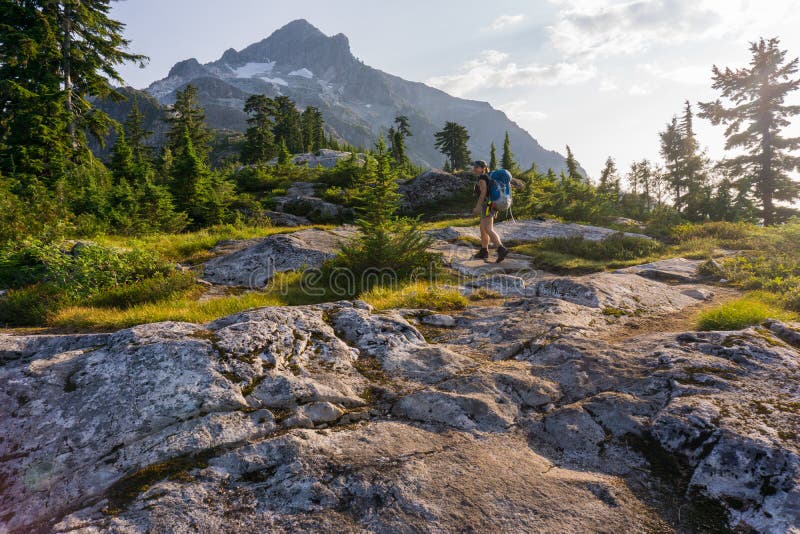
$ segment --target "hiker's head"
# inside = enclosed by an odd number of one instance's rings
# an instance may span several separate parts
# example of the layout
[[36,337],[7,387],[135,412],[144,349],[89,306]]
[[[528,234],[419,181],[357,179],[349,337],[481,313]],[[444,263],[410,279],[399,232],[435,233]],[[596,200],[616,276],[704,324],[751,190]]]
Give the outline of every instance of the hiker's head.
[[484,160],[478,160],[472,163],[473,169],[473,174],[480,175],[488,173],[488,166]]

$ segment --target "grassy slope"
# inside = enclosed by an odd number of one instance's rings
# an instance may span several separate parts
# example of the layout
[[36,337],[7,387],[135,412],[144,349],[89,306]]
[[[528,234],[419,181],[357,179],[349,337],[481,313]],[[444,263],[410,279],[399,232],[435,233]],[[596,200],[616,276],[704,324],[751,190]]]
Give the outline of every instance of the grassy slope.
[[97,237],[92,240],[104,246],[112,246],[127,249],[153,249],[166,259],[186,263],[197,263],[204,261],[212,256],[210,249],[223,240],[239,240],[265,237],[276,234],[293,232],[309,228],[316,228],[327,229],[333,227],[329,225],[321,225],[290,227],[267,226],[263,227],[237,227],[229,225],[225,225],[192,232],[177,234],[156,234],[148,236],[138,237],[107,235]]
[[[637,248],[635,241],[623,247],[609,247],[601,243],[591,244],[569,243],[553,240],[547,244],[530,244],[518,246],[515,250],[532,255],[542,267],[571,274],[610,269],[676,256],[707,258],[718,256],[720,249],[734,249],[747,251],[731,260],[721,260],[724,272],[734,286],[753,291],[743,297],[702,313],[698,318],[698,327],[705,329],[733,329],[757,323],[768,317],[795,320],[800,306],[800,249],[796,244],[800,231],[800,222],[773,229],[725,223],[713,223],[704,225],[677,227],[669,243],[655,248]],[[198,300],[205,288],[192,284],[167,285],[160,295],[157,284],[117,288],[80,305],[63,308],[48,320],[49,325],[62,329],[85,330],[109,330],[143,323],[166,320],[202,322],[257,306],[310,304],[342,297],[329,294],[313,296],[302,290],[299,274],[285,273],[276,277],[276,284],[264,291],[232,292],[206,300]],[[155,250],[164,258],[176,262],[199,263],[212,255],[209,250],[221,240],[253,238],[294,231],[303,228],[236,228],[227,226],[178,235],[160,235],[138,238],[107,236],[96,239],[99,243],[128,249],[143,248]],[[360,296],[378,309],[405,307],[444,310],[460,309],[468,304],[454,289],[432,286],[427,282],[418,282],[398,288],[378,288]],[[474,219],[457,219],[427,224],[428,228],[473,224]],[[138,298],[142,292],[149,292],[145,298]]]

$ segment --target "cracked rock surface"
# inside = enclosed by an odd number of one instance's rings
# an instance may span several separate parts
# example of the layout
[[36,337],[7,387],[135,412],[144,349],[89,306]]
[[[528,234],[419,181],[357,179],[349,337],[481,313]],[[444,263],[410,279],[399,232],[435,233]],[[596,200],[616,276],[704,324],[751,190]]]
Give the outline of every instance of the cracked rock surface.
[[685,294],[687,287],[708,291],[704,285],[670,285],[628,272],[539,280],[532,291],[449,315],[449,320],[423,321],[429,314],[374,312],[358,301],[296,307],[257,308],[201,325],[172,322],[143,325],[109,334],[0,336],[0,532],[276,532],[299,531],[372,532],[458,532],[466,530],[502,532],[673,532],[718,531],[798,532],[800,525],[800,390],[799,325],[774,321],[737,332],[665,332],[651,327],[676,314],[686,314],[702,300]]

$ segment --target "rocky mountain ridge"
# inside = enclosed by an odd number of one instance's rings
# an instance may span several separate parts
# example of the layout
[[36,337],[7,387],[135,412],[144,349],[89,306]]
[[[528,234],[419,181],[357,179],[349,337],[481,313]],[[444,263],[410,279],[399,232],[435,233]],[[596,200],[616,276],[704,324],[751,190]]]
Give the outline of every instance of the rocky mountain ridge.
[[153,83],[145,90],[163,104],[172,104],[176,90],[190,83],[198,87],[200,100],[206,110],[211,127],[244,130],[246,117],[241,108],[249,94],[260,93],[275,96],[281,94],[289,96],[301,106],[312,105],[320,108],[328,126],[348,142],[365,147],[372,146],[380,133],[385,133],[395,117],[402,114],[408,116],[413,134],[407,141],[410,156],[421,165],[438,166],[445,158],[435,150],[433,135],[449,119],[466,125],[471,134],[470,147],[476,157],[487,158],[490,142],[499,146],[508,130],[514,152],[524,167],[535,161],[540,168],[565,169],[565,159],[559,153],[542,148],[532,136],[488,103],[457,98],[421,83],[407,81],[368,66],[352,55],[347,37],[342,34],[327,36],[302,18],[289,23],[265,39],[238,51],[229,48],[218,60],[203,65],[193,58],[176,63],[165,78]]

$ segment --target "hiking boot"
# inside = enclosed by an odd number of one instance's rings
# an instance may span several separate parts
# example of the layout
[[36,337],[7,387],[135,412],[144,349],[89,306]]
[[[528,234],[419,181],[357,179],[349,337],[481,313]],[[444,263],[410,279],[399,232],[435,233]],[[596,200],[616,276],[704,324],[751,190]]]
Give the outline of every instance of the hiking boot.
[[473,257],[476,259],[488,259],[489,257],[489,253],[487,248],[481,248],[479,252]]
[[509,253],[509,251],[506,247],[502,246],[500,246],[497,250],[497,258],[496,262],[499,263],[503,261]]

